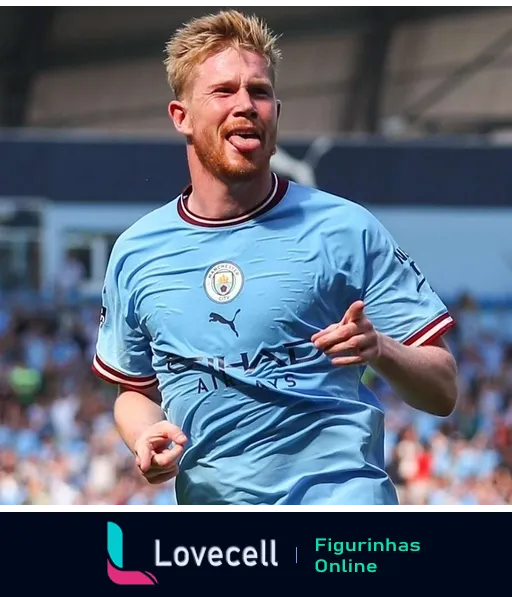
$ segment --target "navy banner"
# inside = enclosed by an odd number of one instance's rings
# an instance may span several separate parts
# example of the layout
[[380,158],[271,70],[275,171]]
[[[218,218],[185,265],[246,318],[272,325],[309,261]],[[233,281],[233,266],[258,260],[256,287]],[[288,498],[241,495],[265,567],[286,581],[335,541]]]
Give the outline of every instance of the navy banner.
[[245,513],[181,512],[174,510],[169,512],[125,513],[82,512],[70,513],[5,513],[2,519],[2,567],[5,583],[11,578],[18,592],[51,590],[52,595],[71,592],[90,595],[92,591],[120,591],[126,595],[135,586],[146,595],[162,589],[168,594],[211,595],[240,594],[265,586],[265,595],[302,595],[313,586],[320,591],[372,590],[391,591],[394,596],[398,589],[422,594],[428,586],[441,593],[472,591],[476,582],[481,582],[488,588],[507,582],[509,574],[509,555],[502,538],[506,533],[505,512],[396,512],[363,512]]
[[[362,141],[312,139],[295,142],[284,141],[278,145],[288,156],[275,162],[281,165],[277,173],[298,182],[311,183],[321,189],[366,205],[487,207],[496,206],[510,206],[512,189],[511,147],[443,141],[388,142],[374,139]],[[0,134],[0,196],[42,197],[56,202],[164,204],[178,195],[189,182],[184,143],[180,140],[156,140],[152,141],[100,139],[55,140],[12,138]]]

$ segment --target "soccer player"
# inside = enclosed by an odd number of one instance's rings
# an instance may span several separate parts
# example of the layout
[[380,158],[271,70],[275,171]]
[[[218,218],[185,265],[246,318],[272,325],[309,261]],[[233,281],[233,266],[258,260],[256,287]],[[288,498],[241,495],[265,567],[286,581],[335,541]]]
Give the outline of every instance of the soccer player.
[[102,294],[102,312],[93,370],[102,378],[121,387],[113,409],[117,428],[149,483],[162,483],[174,477],[177,504],[262,504],[375,505],[398,504],[397,494],[384,468],[384,412],[378,400],[360,381],[366,366],[374,368],[410,406],[442,417],[451,414],[456,401],[456,364],[441,335],[453,325],[452,317],[413,261],[368,211],[352,201],[278,178],[271,168],[281,105],[273,91],[280,54],[273,34],[261,20],[229,10],[190,21],[167,43],[166,73],[175,98],[169,105],[170,119],[185,139],[191,185],[173,200],[143,217],[119,236],[111,255]]

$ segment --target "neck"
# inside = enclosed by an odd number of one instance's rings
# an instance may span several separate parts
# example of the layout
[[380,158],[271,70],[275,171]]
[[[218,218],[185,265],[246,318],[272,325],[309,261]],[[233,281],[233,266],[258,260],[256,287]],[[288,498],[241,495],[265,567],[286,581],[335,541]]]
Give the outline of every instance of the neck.
[[246,213],[264,201],[271,191],[273,182],[270,167],[249,180],[232,182],[218,179],[202,169],[191,173],[192,192],[188,199],[187,208],[197,216],[210,219],[221,220],[235,218]]

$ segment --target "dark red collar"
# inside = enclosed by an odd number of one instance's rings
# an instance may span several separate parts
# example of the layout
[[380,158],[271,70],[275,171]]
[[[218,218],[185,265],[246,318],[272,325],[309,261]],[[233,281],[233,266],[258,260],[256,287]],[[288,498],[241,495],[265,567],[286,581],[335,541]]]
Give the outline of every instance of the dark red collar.
[[273,182],[271,192],[263,201],[246,213],[231,219],[217,219],[205,218],[197,215],[190,211],[187,206],[187,202],[192,190],[191,184],[182,192],[178,199],[177,209],[180,217],[188,223],[204,227],[224,227],[238,225],[258,217],[267,212],[278,204],[284,196],[288,188],[289,181],[280,178],[274,173],[272,173]]

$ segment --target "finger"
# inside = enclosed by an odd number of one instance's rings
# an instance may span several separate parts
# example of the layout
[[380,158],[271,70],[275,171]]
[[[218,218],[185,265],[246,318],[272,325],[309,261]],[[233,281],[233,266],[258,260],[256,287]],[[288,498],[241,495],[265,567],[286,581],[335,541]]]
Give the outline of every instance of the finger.
[[371,342],[364,347],[356,350],[356,354],[346,355],[341,355],[337,352],[331,359],[331,363],[338,366],[362,364],[371,364],[373,360],[377,358],[379,354],[378,345],[373,342]]
[[165,438],[174,443],[183,445],[187,442],[187,438],[181,429],[177,426],[167,421],[162,421],[152,426],[148,438],[157,440]]
[[347,351],[356,351],[358,352],[372,345],[372,338],[364,334],[359,334],[361,335],[354,336],[348,340],[343,342],[340,342],[324,350],[325,354],[328,355],[340,354]]
[[136,462],[138,467],[143,471],[148,470],[151,464],[152,456],[152,451],[151,447],[149,443],[144,441],[137,444],[135,449],[136,455]]
[[337,329],[340,324],[338,323],[334,323],[336,324],[332,324],[326,328],[321,330],[313,335],[311,338],[311,340],[313,343],[319,338],[330,332],[331,332]]
[[163,475],[173,474],[177,474],[178,469],[178,465],[174,465],[169,467],[165,469],[157,468],[151,468],[142,475],[147,479],[157,478]]
[[168,481],[172,479],[178,475],[179,469],[176,467],[169,471],[164,472],[154,476],[146,477],[146,480],[151,484],[160,484]]
[[364,314],[364,301],[358,300],[351,304],[345,314],[344,319],[346,323],[351,322],[358,322],[363,318]]
[[171,448],[166,449],[159,453],[154,454],[152,460],[152,466],[161,467],[168,467],[177,463],[179,459],[182,455],[184,451],[183,447],[179,445],[175,445]]
[[315,341],[314,344],[319,350],[324,350],[340,342],[345,341],[362,332],[355,323],[350,323],[345,325],[338,325],[336,329],[327,333]]
[[162,474],[166,474],[178,468],[179,464],[175,462],[164,467],[156,465],[151,465],[147,471],[140,471],[145,477],[150,478],[158,476]]
[[360,355],[355,356],[334,357],[331,361],[332,365],[337,366],[347,366],[363,364],[365,363],[364,357]]

